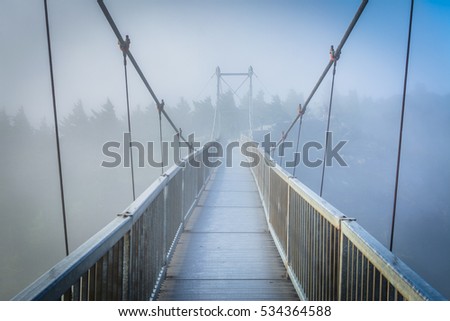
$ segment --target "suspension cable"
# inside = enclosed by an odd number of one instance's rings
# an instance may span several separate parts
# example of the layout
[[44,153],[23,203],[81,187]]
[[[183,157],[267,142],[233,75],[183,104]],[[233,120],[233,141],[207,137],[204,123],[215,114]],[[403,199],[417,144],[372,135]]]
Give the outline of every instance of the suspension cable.
[[240,96],[237,94],[237,90],[236,92],[229,83],[223,79],[221,80],[229,87],[231,91],[240,101],[242,100]]
[[165,174],[164,173],[164,159],[163,155],[164,155],[163,145],[162,126],[162,114],[164,107],[164,100],[161,100],[161,104],[158,107],[159,125],[159,132],[160,144],[161,162],[161,175]]
[[248,79],[250,79],[250,76],[247,76],[242,82],[236,89],[236,91],[235,89],[236,93],[238,92],[241,87],[245,84]]
[[68,230],[67,225],[66,207],[65,200],[64,185],[62,167],[61,150],[60,146],[59,131],[58,118],[56,100],[56,95],[54,78],[52,58],[51,43],[48,10],[47,0],[44,1],[46,32],[48,49],[48,53],[50,74],[52,97],[53,111],[55,131],[56,144],[58,167],[59,181],[61,204],[62,208],[63,226],[64,231],[65,251],[66,255],[69,255]]
[[328,110],[327,127],[325,136],[325,148],[323,156],[322,171],[321,178],[320,191],[319,195],[321,198],[323,194],[324,178],[327,153],[330,144],[329,139],[330,125],[331,115],[333,96],[336,70],[337,60],[340,57],[334,57],[335,53],[334,54],[333,46],[331,51],[332,57],[332,59],[334,62],[333,66],[332,81],[330,96],[329,106]]
[[[129,49],[126,54],[133,65],[148,91],[152,97],[157,107],[161,105],[161,103],[154,92],[136,61],[130,51]],[[103,1],[104,0],[97,0],[98,3],[104,15],[111,27],[117,38],[120,43],[124,43],[122,36],[110,14]],[[169,123],[172,128],[189,147],[189,148],[193,150],[192,144],[187,140],[185,138],[179,130],[179,127],[177,127],[164,109],[161,112]]]
[[256,78],[262,87],[266,94],[269,94],[267,95],[272,96],[272,94],[261,80],[259,76],[254,72],[253,74]]
[[302,123],[304,112],[304,111],[302,108],[301,104],[299,104],[298,109],[298,113],[300,116],[298,131],[297,136],[296,147],[296,151],[294,155],[294,165],[293,174],[292,174],[295,178],[295,174],[298,163],[299,160],[297,158],[299,154],[298,154],[300,138],[301,133]]
[[403,89],[402,104],[400,124],[399,135],[398,150],[396,171],[395,184],[392,220],[391,224],[390,243],[389,248],[392,253],[393,247],[394,236],[395,228],[395,223],[397,206],[398,196],[399,181],[400,169],[401,157],[403,134],[403,130],[405,109],[406,101],[407,85],[409,64],[410,50],[413,17],[414,5],[414,0],[411,0],[409,23],[406,58],[404,77]]
[[[280,151],[279,156],[279,164],[282,168],[283,166],[283,160],[285,151],[283,147],[283,152],[281,153]],[[282,131],[282,136],[284,136],[284,131]]]
[[215,140],[214,134],[215,134],[216,123],[217,115],[218,104],[216,104],[216,108],[215,108],[213,120],[213,124],[211,132],[210,139],[211,141]]
[[[193,101],[197,101],[199,98],[204,92],[210,83],[212,79],[216,76],[216,72],[214,72],[208,80],[206,84],[201,91],[196,97]],[[212,141],[214,138],[215,123],[216,119],[217,109],[214,110],[213,122],[212,131],[211,130],[210,140]],[[181,130],[180,128],[180,132],[181,134]]]
[[129,147],[131,166],[130,165],[131,171],[131,177],[132,193],[133,201],[136,199],[135,184],[134,166],[132,146],[132,140],[131,117],[130,113],[129,94],[128,86],[127,65],[127,58],[126,51],[129,51],[130,40],[128,35],[126,35],[126,39],[124,43],[119,43],[121,49],[123,53],[124,74],[125,78],[126,103],[127,107],[127,114],[128,132],[130,136],[130,143]]
[[[342,50],[342,49],[360,17],[364,10],[369,0],[362,0],[362,1],[354,17],[335,51],[337,56],[339,56]],[[305,102],[303,106],[303,110],[305,111],[316,92],[333,64],[333,61],[330,60],[316,84]],[[285,132],[285,137],[279,140],[276,145],[275,148],[279,146],[284,140],[288,135],[297,121],[299,120],[301,116],[297,115],[288,128]]]
[[215,133],[218,113],[219,104],[219,100],[221,93],[221,84],[220,79],[221,81],[220,73],[217,72],[214,74],[218,76],[217,82],[217,86],[216,91],[217,89],[216,103],[216,107],[214,112],[213,123],[210,140],[213,141],[215,140]]
[[203,88],[200,92],[195,98],[194,100],[193,98],[193,101],[197,101],[199,98],[205,91],[216,74],[214,73],[213,73],[206,83]]

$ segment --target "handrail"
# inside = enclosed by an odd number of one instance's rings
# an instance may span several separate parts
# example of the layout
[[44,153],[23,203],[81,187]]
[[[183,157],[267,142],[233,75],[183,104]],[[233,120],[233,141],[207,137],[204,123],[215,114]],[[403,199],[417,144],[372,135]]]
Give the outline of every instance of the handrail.
[[[208,145],[184,158],[179,165],[174,165],[145,190],[127,209],[105,227],[18,294],[11,300],[147,300],[155,298],[164,277],[167,263],[186,220],[192,211],[204,186],[210,177],[211,171],[201,163],[201,158]],[[174,195],[182,198],[174,201],[166,190],[170,188]],[[196,157],[200,167],[193,167],[189,161]],[[171,207],[171,203],[179,203],[178,207]],[[143,277],[145,282],[140,282]]]
[[372,236],[353,219],[346,216],[283,169],[261,150],[254,147],[253,152],[258,153],[260,161],[252,170],[264,208],[269,228],[289,275],[300,298],[304,300],[447,300],[443,296]]
[[318,195],[296,178],[291,176],[287,171],[276,164],[272,169],[281,177],[286,180],[287,178],[287,182],[293,190],[301,196],[313,207],[335,226],[338,226],[342,218],[345,218],[345,215],[322,198],[318,197]]
[[[373,268],[381,272],[389,283],[386,284],[386,290],[385,294],[381,293],[379,295],[393,296],[390,299],[396,299],[396,292],[403,295],[405,300],[430,300],[434,301],[439,300],[447,300],[403,262],[379,242],[363,228],[357,223],[353,221],[344,221],[341,226],[343,240],[340,242],[345,246],[344,242],[352,244],[356,247],[357,251],[362,253],[373,266]],[[342,299],[348,299],[348,293],[341,292]],[[391,284],[395,290],[389,290],[387,284]],[[367,265],[366,269],[371,266]]]
[[25,289],[15,296],[12,300],[55,300],[62,296],[67,290],[72,285],[102,257],[107,253],[110,248],[130,229],[132,221],[131,217],[122,218],[118,217],[93,236],[87,241],[59,262]]

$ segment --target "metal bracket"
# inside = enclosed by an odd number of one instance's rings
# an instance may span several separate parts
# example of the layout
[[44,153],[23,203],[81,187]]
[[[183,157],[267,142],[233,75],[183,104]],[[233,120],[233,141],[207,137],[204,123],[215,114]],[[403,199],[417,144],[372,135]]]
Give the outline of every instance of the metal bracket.
[[341,230],[342,222],[345,221],[351,222],[352,221],[356,221],[356,218],[344,217],[343,217],[339,219],[339,230]]
[[159,112],[162,112],[164,110],[165,104],[164,99],[162,99],[160,103],[157,103],[157,108]]
[[128,211],[125,211],[127,212],[117,214],[117,216],[125,218],[134,216]]
[[341,220],[339,221],[355,221],[358,219],[354,218],[347,217],[343,217],[339,219]]

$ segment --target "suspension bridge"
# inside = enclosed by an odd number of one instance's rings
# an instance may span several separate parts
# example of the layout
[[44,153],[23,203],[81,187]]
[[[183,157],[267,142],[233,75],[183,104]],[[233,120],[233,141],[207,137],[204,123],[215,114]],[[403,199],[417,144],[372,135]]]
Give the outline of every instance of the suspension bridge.
[[[241,135],[241,143],[247,147],[246,152],[238,148],[228,148],[224,156],[232,161],[209,167],[206,161],[220,146],[213,139],[220,137],[223,121],[221,111],[216,107],[211,135],[212,141],[197,149],[183,135],[164,108],[164,101],[158,99],[130,51],[128,36],[124,39],[102,0],[97,0],[123,51],[128,115],[128,132],[132,134],[128,96],[127,61],[132,64],[155,102],[160,123],[160,140],[162,116],[166,118],[179,139],[189,147],[189,155],[167,170],[161,168],[162,175],[139,196],[135,195],[133,166],[131,172],[134,201],[125,211],[80,247],[69,254],[66,232],[66,257],[16,296],[13,300],[446,300],[441,295],[351,218],[342,213],[322,198],[325,163],[322,172],[322,181],[319,196],[273,161],[269,151],[262,150],[252,141],[253,127],[252,85],[253,67],[244,73],[223,73],[218,66],[216,70],[218,101],[220,83],[228,76],[244,77],[250,80],[249,119],[249,130]],[[333,77],[330,97],[327,132],[329,131],[335,73],[341,51],[368,2],[363,0],[339,45],[330,51],[330,60],[308,98],[298,109],[298,114],[273,148],[279,148],[298,122],[297,151],[303,117],[311,100],[327,74],[332,70]],[[64,197],[59,140],[57,139],[61,194],[62,201]],[[58,123],[54,86],[52,77],[53,100],[56,132],[58,138]],[[50,67],[52,73],[51,47],[46,4],[47,33]],[[258,161],[249,168],[241,165],[249,161],[249,152]],[[398,161],[400,165],[402,138],[400,134]],[[412,1],[410,23],[410,34],[413,6]],[[392,223],[391,248],[394,231]],[[407,66],[405,76],[405,89],[407,78]]]

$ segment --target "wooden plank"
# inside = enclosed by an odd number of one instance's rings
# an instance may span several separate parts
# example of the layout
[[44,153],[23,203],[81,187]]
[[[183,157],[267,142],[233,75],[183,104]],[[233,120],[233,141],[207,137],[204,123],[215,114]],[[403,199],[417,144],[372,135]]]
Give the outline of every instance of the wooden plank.
[[289,280],[285,279],[283,282],[279,281],[275,282],[272,280],[197,280],[172,279],[167,279],[163,288],[160,293],[159,299],[162,300],[250,300],[259,300],[257,301],[269,300],[298,300],[297,296]]
[[198,203],[198,206],[221,207],[256,207],[262,208],[262,204],[260,203],[259,194],[255,191],[251,192],[229,191],[207,191],[202,194]]
[[[201,207],[197,207],[190,218],[185,227],[185,231],[190,232],[228,232],[232,233],[241,232],[267,232],[267,225],[264,219],[263,220],[259,219],[262,209],[258,208],[247,208],[244,210],[241,208],[227,208],[213,207],[208,209],[208,215],[204,215]],[[234,222],[238,222],[238,224],[229,224],[230,221]]]
[[286,276],[286,271],[268,229],[263,208],[250,169],[235,166],[218,168],[205,189],[180,239],[167,271],[167,277],[161,288],[158,299],[165,300],[299,300],[292,283]]

